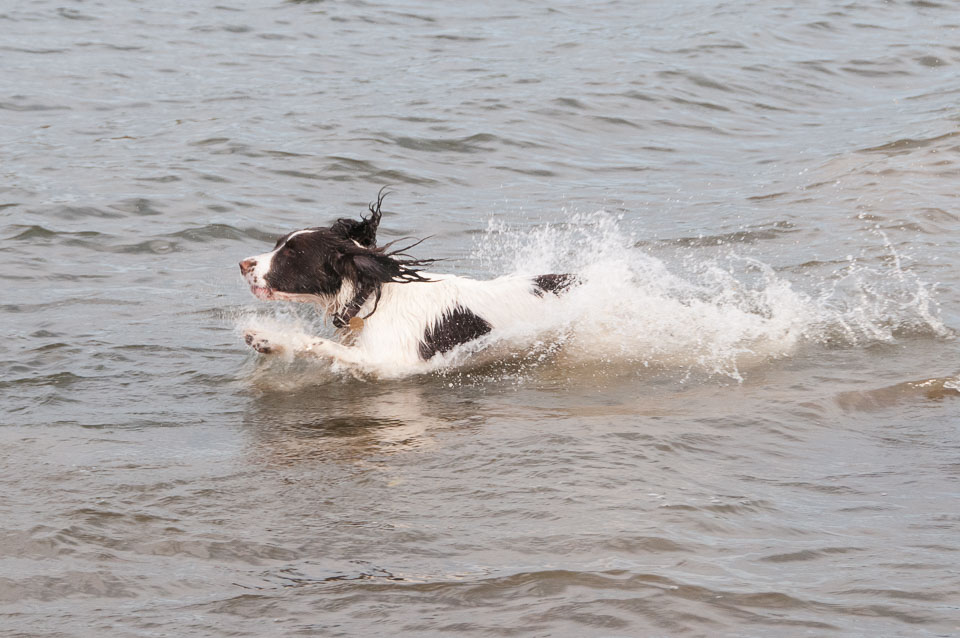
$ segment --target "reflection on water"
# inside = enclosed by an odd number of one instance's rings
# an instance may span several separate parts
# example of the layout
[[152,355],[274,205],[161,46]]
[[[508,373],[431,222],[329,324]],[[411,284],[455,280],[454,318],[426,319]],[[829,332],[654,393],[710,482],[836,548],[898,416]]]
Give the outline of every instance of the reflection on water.
[[[262,377],[252,383],[253,393],[242,422],[252,437],[252,456],[272,463],[293,464],[303,461],[362,461],[370,455],[419,449],[429,446],[438,430],[453,428],[470,421],[461,397],[455,406],[444,403],[431,389],[416,381],[377,384],[358,382],[351,379],[327,379],[322,383],[311,383],[310,373],[305,371],[291,379],[299,387],[289,388],[290,380],[270,376]],[[435,379],[426,383],[436,385]]]

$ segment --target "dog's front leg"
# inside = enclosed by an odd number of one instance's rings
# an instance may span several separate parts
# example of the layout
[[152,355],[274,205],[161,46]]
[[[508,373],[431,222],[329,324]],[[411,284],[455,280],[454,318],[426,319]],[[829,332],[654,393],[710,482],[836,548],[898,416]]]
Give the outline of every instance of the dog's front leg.
[[363,358],[357,350],[329,340],[303,334],[290,336],[271,335],[262,331],[252,330],[247,330],[244,335],[245,342],[255,350],[263,354],[278,354],[289,353],[296,357],[329,358],[346,365],[358,365],[363,362]]
[[261,331],[251,329],[245,331],[244,336],[245,343],[258,352],[262,354],[280,354],[288,349],[281,343],[282,339]]
[[304,353],[319,357],[330,358],[339,363],[351,366],[357,366],[363,363],[364,359],[360,352],[354,347],[345,346],[341,344],[325,339],[317,338],[311,338],[309,342],[304,349]]

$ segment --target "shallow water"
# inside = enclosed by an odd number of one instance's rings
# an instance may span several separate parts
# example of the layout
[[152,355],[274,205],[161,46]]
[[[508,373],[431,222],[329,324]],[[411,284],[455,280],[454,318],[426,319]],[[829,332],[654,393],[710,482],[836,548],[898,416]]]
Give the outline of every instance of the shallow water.
[[[302,2],[192,6],[167,2],[32,2],[0,4],[0,176],[1,341],[0,624],[10,636],[508,635],[567,636],[946,636],[960,633],[960,423],[958,183],[959,12],[940,2],[828,3],[534,3]],[[444,270],[478,277],[573,270],[589,278],[525,345],[495,348],[438,374],[390,380],[344,378],[321,365],[264,360],[245,349],[237,327],[253,322],[324,327],[305,309],[259,303],[244,287],[235,264],[289,230],[360,213],[382,185],[391,184],[380,239],[433,235],[416,254],[445,259]]]

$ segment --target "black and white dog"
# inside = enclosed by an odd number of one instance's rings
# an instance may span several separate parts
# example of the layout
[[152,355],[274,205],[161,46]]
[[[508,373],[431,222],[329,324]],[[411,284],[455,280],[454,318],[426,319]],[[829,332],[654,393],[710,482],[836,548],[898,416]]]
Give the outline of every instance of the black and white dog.
[[370,216],[356,220],[341,218],[328,227],[315,227],[292,232],[280,238],[271,251],[241,261],[240,269],[253,294],[262,300],[282,300],[315,303],[329,316],[337,329],[338,341],[302,334],[292,336],[247,329],[244,341],[260,353],[268,354],[283,352],[297,356],[325,357],[345,367],[390,376],[430,370],[444,365],[447,356],[459,346],[476,341],[498,331],[506,331],[531,324],[549,312],[545,305],[575,282],[575,276],[551,274],[534,277],[509,276],[483,281],[447,274],[426,273],[421,269],[436,261],[414,259],[405,253],[417,243],[393,250],[394,242],[377,247],[376,237],[384,194],[382,190],[375,204],[369,205]]

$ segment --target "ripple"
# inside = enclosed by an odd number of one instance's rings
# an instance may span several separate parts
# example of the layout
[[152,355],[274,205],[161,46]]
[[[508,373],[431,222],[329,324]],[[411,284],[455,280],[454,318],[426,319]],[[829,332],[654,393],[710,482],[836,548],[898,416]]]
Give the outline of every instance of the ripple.
[[29,104],[6,102],[0,101],[0,110],[17,111],[23,112],[38,111],[71,110],[71,107],[61,105],[51,105],[35,103]]
[[166,175],[154,177],[141,177],[135,178],[139,181],[144,181],[160,183],[167,183],[181,181],[181,179],[179,176],[170,174],[172,175]]
[[960,396],[960,375],[949,377],[937,377],[914,381],[907,381],[888,386],[870,390],[860,390],[843,392],[835,396],[835,402],[842,408],[846,410],[867,412],[885,409],[898,404],[922,401],[939,401],[949,398]]
[[618,126],[623,126],[636,129],[641,129],[645,127],[637,123],[620,117],[600,116],[595,116],[591,119],[595,121]]
[[20,231],[16,234],[5,239],[10,240],[22,240],[20,241],[50,239],[60,237],[86,237],[88,238],[101,237],[103,234],[93,231],[70,232],[54,231],[38,225],[23,226],[21,225],[13,225],[8,228],[15,231]]
[[61,17],[72,20],[85,21],[97,20],[95,17],[85,14],[77,10],[68,8],[57,8],[57,14]]
[[183,239],[193,242],[206,242],[210,240],[222,239],[240,241],[251,239],[258,241],[271,242],[276,239],[275,234],[263,231],[255,227],[239,228],[225,224],[208,224],[203,226],[186,228],[163,236]]
[[928,147],[942,141],[951,139],[960,135],[960,131],[956,131],[929,138],[914,139],[908,138],[899,139],[889,143],[874,147],[859,149],[863,153],[881,153],[890,156],[894,156],[909,153],[916,149]]
[[383,134],[383,136],[403,148],[414,150],[430,152],[448,152],[472,154],[492,151],[491,147],[482,145],[486,142],[499,141],[496,136],[481,133],[459,138],[422,138],[400,137]]
[[87,377],[80,376],[70,372],[59,372],[57,373],[19,378],[6,381],[0,380],[0,388],[9,388],[21,386],[48,386],[60,388],[70,386],[87,380]]
[[798,562],[814,560],[831,556],[835,554],[844,554],[854,552],[862,551],[862,548],[840,547],[829,547],[815,550],[804,550],[795,552],[769,555],[759,559],[768,562],[780,563],[789,562]]
[[643,247],[653,245],[672,245],[688,247],[698,247],[717,246],[729,244],[752,244],[762,241],[778,239],[784,235],[800,231],[791,221],[777,221],[743,230],[707,236],[685,237],[652,241],[646,240],[635,243],[635,247]]
[[39,54],[43,55],[50,54],[57,54],[69,52],[69,48],[31,48],[7,46],[0,46],[0,50],[22,53]]
[[670,101],[677,104],[694,106],[711,110],[729,112],[732,110],[722,105],[707,102],[690,100],[679,98],[671,98]]
[[120,213],[91,206],[59,206],[47,209],[48,214],[54,217],[66,220],[75,220],[87,218],[94,218],[117,219],[125,217],[125,215]]
[[27,601],[53,602],[72,597],[105,598],[128,598],[133,599],[138,597],[136,583],[118,577],[106,570],[65,570],[57,576],[39,575],[20,575],[16,578],[0,578],[0,601],[8,603],[16,603]]
[[361,181],[377,183],[405,183],[423,185],[438,183],[435,180],[410,174],[401,170],[393,170],[381,168],[371,161],[339,156],[327,156],[328,161],[323,170],[331,174],[329,179],[344,181]]

